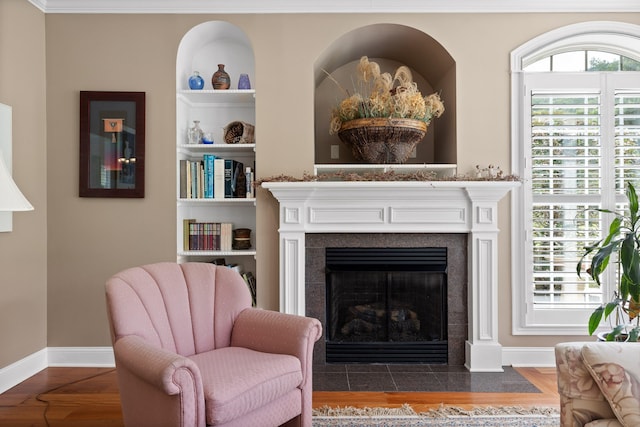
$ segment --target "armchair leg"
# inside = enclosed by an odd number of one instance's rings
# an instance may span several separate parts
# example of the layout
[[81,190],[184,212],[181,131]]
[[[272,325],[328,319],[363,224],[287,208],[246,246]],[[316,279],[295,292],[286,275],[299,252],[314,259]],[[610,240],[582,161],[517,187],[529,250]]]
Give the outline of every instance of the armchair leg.
[[301,427],[301,417],[302,416],[298,415],[280,426],[281,427]]

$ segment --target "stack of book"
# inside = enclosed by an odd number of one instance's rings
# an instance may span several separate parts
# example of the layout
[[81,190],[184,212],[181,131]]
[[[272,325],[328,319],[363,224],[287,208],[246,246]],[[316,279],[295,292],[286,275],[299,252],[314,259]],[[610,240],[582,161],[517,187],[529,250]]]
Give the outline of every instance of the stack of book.
[[228,159],[220,158],[212,154],[205,154],[202,160],[180,160],[180,198],[243,198],[247,197],[246,172],[243,163],[232,159]]
[[185,251],[195,251],[199,250],[208,251],[230,251],[232,248],[232,223],[198,222],[194,219],[185,219],[183,222],[183,245]]
[[250,272],[247,272],[242,274],[242,276],[250,291],[252,299],[252,304],[255,308],[257,299],[256,296],[256,280],[254,275]]
[[256,285],[256,280],[254,274],[251,272],[242,272],[238,264],[230,263],[226,262],[225,258],[217,258],[210,262],[216,265],[224,266],[233,270],[240,274],[247,286],[250,292],[252,300],[252,304],[255,308],[257,302]]

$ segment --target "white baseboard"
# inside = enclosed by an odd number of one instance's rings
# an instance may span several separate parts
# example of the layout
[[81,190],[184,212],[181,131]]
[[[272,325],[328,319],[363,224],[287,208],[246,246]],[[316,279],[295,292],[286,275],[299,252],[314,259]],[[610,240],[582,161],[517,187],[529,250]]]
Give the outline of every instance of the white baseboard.
[[502,366],[527,367],[555,367],[555,355],[553,347],[502,347]]
[[0,393],[2,393],[41,371],[48,367],[114,367],[115,365],[112,347],[49,347],[32,354],[12,364],[0,369]]
[[[0,394],[44,369],[48,367],[114,367],[115,363],[112,347],[48,347],[30,355],[12,364],[0,369]],[[555,367],[554,347],[502,347],[502,365],[520,367]]]
[[115,367],[115,362],[112,347],[49,347],[47,350],[49,367]]
[[47,349],[45,348],[3,368],[0,369],[0,393],[2,393],[30,377],[47,367]]

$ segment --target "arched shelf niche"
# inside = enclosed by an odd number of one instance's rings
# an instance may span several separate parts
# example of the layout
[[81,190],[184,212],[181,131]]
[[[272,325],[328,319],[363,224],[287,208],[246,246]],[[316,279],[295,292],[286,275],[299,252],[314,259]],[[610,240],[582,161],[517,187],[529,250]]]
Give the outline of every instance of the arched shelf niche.
[[[446,110],[442,117],[431,122],[426,136],[417,147],[415,158],[410,158],[407,163],[424,164],[457,164],[456,137],[456,72],[454,60],[442,45],[430,36],[419,30],[403,25],[383,23],[365,26],[345,34],[336,40],[319,56],[314,65],[315,87],[314,107],[315,115],[315,163],[320,165],[336,163],[341,164],[361,163],[354,159],[349,149],[339,139],[337,135],[329,135],[329,124],[330,112],[344,97],[344,92],[326,75],[325,70],[339,82],[342,87],[353,94],[354,88],[356,67],[361,57],[365,56],[380,64],[381,72],[388,72],[393,74],[399,65],[406,65],[412,70],[413,78],[424,97],[433,92],[439,92],[444,102]],[[339,145],[340,159],[331,159],[331,145]]]
[[248,74],[251,82],[255,81],[254,77],[255,63],[253,48],[250,41],[244,32],[237,26],[224,21],[210,21],[199,24],[188,31],[182,39],[178,49],[176,63],[176,90],[188,90],[188,78],[194,71],[198,71],[205,81],[205,89],[212,89],[211,82],[211,77],[218,68],[216,64],[225,64],[225,69],[230,75],[232,84],[231,89],[237,88],[237,81],[240,74],[244,73]]

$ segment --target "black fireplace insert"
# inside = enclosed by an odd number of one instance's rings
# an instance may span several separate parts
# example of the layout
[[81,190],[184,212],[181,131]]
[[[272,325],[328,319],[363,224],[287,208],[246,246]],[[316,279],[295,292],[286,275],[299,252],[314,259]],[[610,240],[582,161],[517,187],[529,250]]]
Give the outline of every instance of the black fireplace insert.
[[330,363],[424,363],[447,364],[447,248],[436,247],[432,248],[326,248],[327,324],[326,361]]

